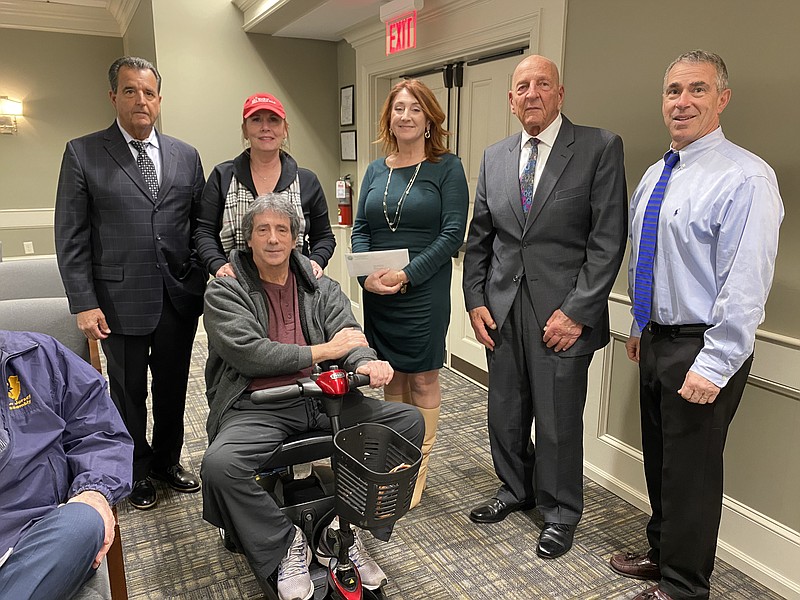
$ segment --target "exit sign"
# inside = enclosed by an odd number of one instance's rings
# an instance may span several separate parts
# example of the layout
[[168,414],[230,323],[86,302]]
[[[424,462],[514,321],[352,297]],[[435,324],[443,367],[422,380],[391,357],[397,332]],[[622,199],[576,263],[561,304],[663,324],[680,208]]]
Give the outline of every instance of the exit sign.
[[416,48],[416,39],[417,11],[412,11],[390,21],[386,22],[386,56],[412,48]]

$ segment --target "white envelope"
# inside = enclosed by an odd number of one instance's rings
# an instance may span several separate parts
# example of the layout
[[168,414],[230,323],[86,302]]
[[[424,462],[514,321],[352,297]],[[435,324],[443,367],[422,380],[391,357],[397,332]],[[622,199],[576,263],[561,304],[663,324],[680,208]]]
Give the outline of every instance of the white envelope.
[[396,249],[392,250],[377,251],[358,253],[346,253],[345,257],[348,273],[351,277],[358,276],[366,276],[380,269],[394,269],[399,270],[408,265],[409,261],[408,249]]

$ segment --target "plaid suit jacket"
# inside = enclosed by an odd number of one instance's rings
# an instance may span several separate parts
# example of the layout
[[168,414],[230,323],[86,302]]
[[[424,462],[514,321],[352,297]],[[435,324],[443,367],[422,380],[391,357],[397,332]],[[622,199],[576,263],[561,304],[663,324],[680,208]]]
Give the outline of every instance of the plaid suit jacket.
[[146,335],[154,330],[161,316],[164,288],[178,312],[189,318],[201,314],[207,273],[197,259],[192,245],[190,217],[193,205],[199,202],[204,184],[202,165],[196,149],[172,137],[158,133],[162,164],[162,178],[157,200],[153,198],[116,122],[108,128],[68,142],[63,157],[57,191],[55,214],[55,240],[59,267],[72,312],[76,313],[98,307],[102,309],[112,332],[129,335]]

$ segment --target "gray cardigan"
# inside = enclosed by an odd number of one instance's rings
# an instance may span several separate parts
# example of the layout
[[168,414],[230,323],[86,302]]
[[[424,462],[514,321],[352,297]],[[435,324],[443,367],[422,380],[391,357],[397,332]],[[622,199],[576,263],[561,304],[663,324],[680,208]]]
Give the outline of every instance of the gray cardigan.
[[[352,312],[349,300],[342,291],[338,283],[324,276],[320,280],[315,279],[308,259],[294,249],[290,258],[290,268],[296,276],[301,327],[308,346],[278,343],[268,339],[268,312],[265,294],[255,265],[249,252],[232,251],[231,262],[237,278],[218,278],[210,281],[205,295],[204,324],[208,338],[208,357],[205,373],[209,411],[207,430],[209,442],[213,441],[219,429],[220,420],[256,377],[268,377],[296,372],[312,365],[311,346],[327,342],[340,330],[347,327],[361,328]],[[338,364],[350,372],[364,363],[377,358],[375,351],[367,346],[351,350]]]

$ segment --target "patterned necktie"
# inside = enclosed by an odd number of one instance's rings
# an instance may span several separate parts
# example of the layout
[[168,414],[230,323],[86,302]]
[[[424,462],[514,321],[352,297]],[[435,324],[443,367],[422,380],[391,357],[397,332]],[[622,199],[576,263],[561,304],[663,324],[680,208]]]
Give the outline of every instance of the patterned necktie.
[[521,202],[524,213],[527,215],[531,207],[534,191],[534,185],[535,171],[538,154],[538,146],[539,140],[535,138],[531,138],[528,142],[531,147],[531,151],[529,159],[520,177],[520,182]]
[[145,142],[133,140],[129,143],[137,150],[138,154],[136,160],[137,165],[141,171],[145,181],[154,199],[158,198],[159,185],[154,163],[152,162],[145,149]]
[[657,238],[659,214],[666,186],[674,167],[679,162],[679,154],[669,150],[664,157],[665,164],[660,177],[651,194],[643,218],[635,275],[633,309],[634,318],[642,331],[650,319],[652,300],[653,270]]

